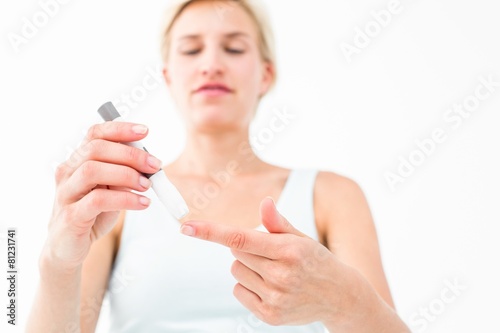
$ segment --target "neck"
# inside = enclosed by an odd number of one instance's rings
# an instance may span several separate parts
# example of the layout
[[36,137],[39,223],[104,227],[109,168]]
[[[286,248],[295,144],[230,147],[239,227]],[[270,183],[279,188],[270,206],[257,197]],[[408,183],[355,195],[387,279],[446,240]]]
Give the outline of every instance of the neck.
[[248,128],[242,130],[226,131],[215,133],[210,133],[191,130],[187,133],[186,145],[181,155],[170,166],[180,174],[186,174],[204,177],[223,171],[240,174],[251,173],[257,171],[263,167],[265,163],[257,157],[252,148],[250,148]]

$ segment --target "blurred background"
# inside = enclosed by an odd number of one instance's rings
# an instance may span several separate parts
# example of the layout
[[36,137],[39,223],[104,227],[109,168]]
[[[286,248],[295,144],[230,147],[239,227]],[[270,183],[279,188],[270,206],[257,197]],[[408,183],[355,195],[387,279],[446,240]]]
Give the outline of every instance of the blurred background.
[[[414,332],[499,332],[500,324],[496,319],[500,309],[499,229],[500,146],[500,53],[498,3],[488,0],[400,0],[338,0],[264,0],[271,17],[277,42],[278,78],[276,89],[263,99],[251,131],[258,155],[270,162],[288,167],[312,167],[336,172],[356,180],[366,193],[376,223],[384,265],[398,313]],[[0,225],[0,305],[8,304],[6,228],[17,228],[18,297],[17,326],[7,325],[6,306],[0,315],[0,332],[22,332],[38,282],[37,260],[46,235],[54,194],[54,167],[65,159],[78,145],[89,125],[101,121],[96,111],[101,104],[111,99],[129,119],[149,125],[150,132],[145,145],[166,164],[175,158],[184,145],[184,128],[161,77],[159,42],[161,18],[168,1],[143,2],[135,1],[24,0],[0,3],[0,83],[2,187]],[[270,121],[279,113],[292,115],[282,132],[269,132]],[[106,332],[108,303],[104,303],[97,332]]]

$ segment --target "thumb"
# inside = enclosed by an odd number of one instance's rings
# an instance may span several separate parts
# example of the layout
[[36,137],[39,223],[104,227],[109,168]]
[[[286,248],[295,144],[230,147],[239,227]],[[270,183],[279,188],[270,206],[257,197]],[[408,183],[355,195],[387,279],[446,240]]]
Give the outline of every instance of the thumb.
[[265,197],[261,202],[260,209],[261,219],[263,224],[270,233],[288,233],[293,234],[304,237],[309,237],[304,234],[291,225],[286,218],[281,215],[278,211],[272,198],[270,197]]

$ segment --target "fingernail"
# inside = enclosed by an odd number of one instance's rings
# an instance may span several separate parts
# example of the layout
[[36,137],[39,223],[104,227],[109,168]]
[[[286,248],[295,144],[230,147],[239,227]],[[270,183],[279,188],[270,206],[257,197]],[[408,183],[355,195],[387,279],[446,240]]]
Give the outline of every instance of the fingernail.
[[140,197],[139,200],[140,203],[145,206],[149,206],[151,200],[149,198],[145,197]]
[[194,230],[191,226],[185,225],[183,225],[180,230],[182,234],[189,236],[193,236],[194,234]]
[[149,155],[147,159],[147,162],[149,166],[155,169],[159,169],[161,166],[161,161],[155,157],[151,155]]
[[274,207],[275,205],[274,199],[270,196],[265,197],[269,199],[272,201],[273,205]]
[[148,178],[141,176],[139,180],[140,186],[144,188],[144,189],[148,189],[151,185],[151,181]]
[[148,130],[148,128],[146,126],[142,125],[135,125],[132,127],[132,131],[137,134],[142,135],[140,134],[145,134]]

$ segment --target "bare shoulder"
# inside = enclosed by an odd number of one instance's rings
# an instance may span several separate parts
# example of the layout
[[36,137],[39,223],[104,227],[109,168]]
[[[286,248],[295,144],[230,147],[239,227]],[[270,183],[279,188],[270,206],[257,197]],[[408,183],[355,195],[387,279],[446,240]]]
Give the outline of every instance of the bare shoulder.
[[351,195],[358,195],[363,194],[360,187],[357,182],[347,177],[333,172],[327,171],[320,171],[317,176],[315,188],[315,193],[321,196],[324,195],[334,195],[338,196]]
[[351,178],[332,172],[326,171],[320,171],[317,176],[314,191],[314,206],[318,231],[321,237],[321,242],[325,245],[327,245],[328,236],[335,227],[342,223],[348,223],[347,214],[351,211],[358,211],[361,209],[367,209],[367,204],[365,196],[359,184]]
[[314,191],[315,199],[315,210],[317,218],[318,231],[323,238],[322,243],[326,246],[344,263],[356,269],[362,274],[389,305],[394,308],[394,305],[383,267],[375,224],[364,192],[357,182],[347,177],[331,172],[319,172],[317,178]]
[[319,171],[316,180],[315,193],[317,190],[318,194],[333,195],[343,195],[347,194],[356,195],[362,194],[361,189],[357,182],[352,179],[345,176],[340,175],[334,172],[328,171]]

